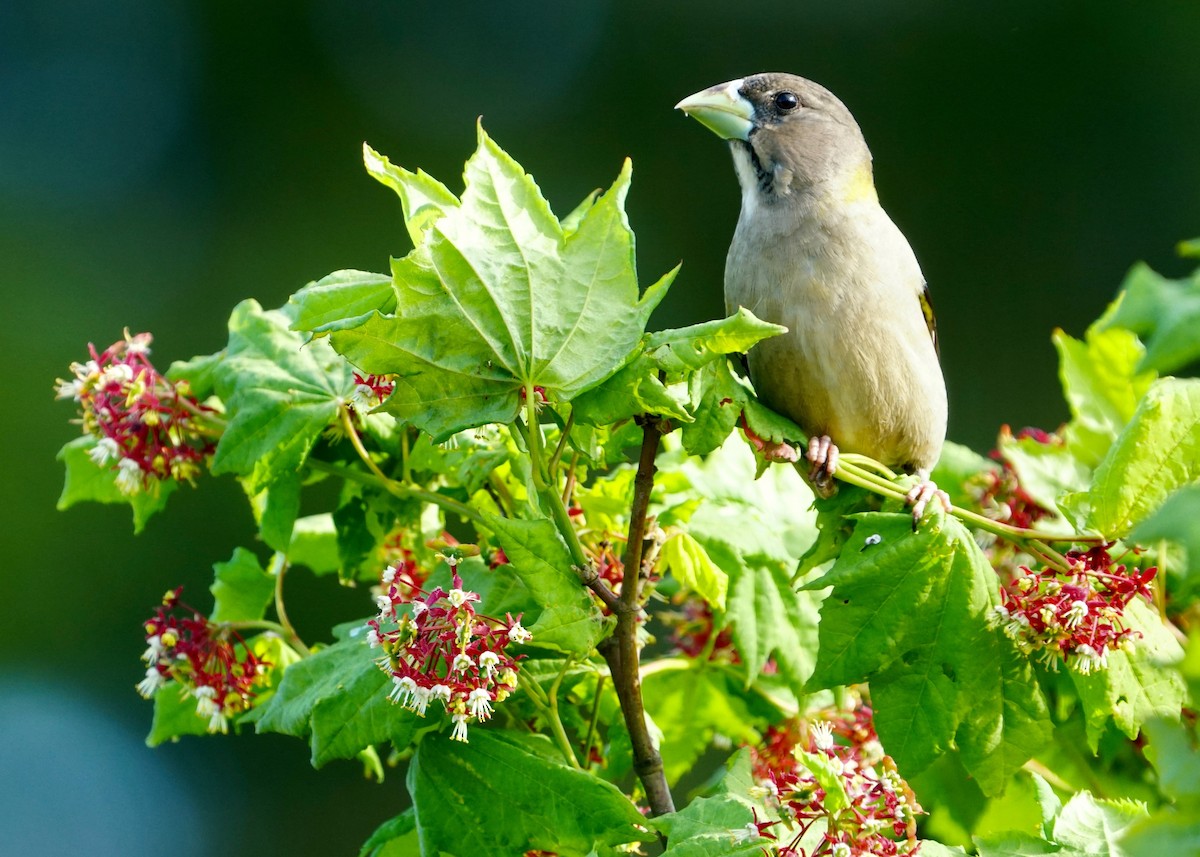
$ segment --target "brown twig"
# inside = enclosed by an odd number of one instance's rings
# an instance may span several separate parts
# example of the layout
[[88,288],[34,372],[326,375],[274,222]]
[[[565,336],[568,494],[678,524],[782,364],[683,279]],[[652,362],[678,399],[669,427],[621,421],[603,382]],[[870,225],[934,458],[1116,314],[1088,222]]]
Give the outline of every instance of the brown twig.
[[624,576],[619,603],[613,607],[618,620],[613,635],[605,642],[602,653],[607,661],[632,745],[634,769],[641,781],[653,816],[674,812],[674,804],[666,781],[661,757],[651,738],[646,722],[642,697],[637,632],[643,553],[650,496],[654,483],[655,461],[662,433],[659,421],[651,416],[642,421],[643,439],[634,488],[626,550],[623,558]]

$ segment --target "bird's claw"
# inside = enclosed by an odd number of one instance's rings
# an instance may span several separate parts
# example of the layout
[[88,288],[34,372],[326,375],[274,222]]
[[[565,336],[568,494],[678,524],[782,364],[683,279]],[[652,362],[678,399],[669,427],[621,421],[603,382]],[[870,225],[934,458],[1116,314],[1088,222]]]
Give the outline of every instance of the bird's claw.
[[747,439],[762,456],[769,462],[794,463],[799,460],[799,455],[794,446],[785,442],[777,442],[766,440],[753,432],[743,418],[742,427]]
[[837,470],[839,455],[839,450],[828,435],[810,437],[806,454],[806,458],[810,465],[809,480],[826,496],[833,491],[833,477]]
[[905,502],[912,507],[914,529],[922,518],[930,502],[936,498],[941,502],[944,509],[949,510],[951,506],[951,502],[947,493],[930,480],[924,480],[913,487],[906,495]]

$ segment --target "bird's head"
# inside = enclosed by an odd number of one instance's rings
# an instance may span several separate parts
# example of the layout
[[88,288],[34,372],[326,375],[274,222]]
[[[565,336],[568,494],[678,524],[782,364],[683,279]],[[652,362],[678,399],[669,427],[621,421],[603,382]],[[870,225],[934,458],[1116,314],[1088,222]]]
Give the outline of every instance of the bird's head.
[[834,194],[849,200],[864,196],[874,197],[869,151],[856,121],[843,103],[823,86],[796,75],[781,73],[762,73],[710,87],[685,98],[675,106],[730,142],[743,191],[754,189],[768,201],[806,190]]

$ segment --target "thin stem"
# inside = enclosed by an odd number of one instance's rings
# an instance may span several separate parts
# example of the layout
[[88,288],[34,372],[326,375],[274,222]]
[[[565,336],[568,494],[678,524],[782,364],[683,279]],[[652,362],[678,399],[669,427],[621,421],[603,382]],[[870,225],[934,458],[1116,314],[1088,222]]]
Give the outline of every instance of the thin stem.
[[[536,681],[519,676],[518,681],[521,687],[525,689],[530,699],[549,725],[556,744],[567,762],[577,769],[581,768],[564,728],[558,713],[556,697],[552,695],[548,696]],[[556,693],[557,684],[553,689]]]
[[650,495],[654,485],[655,461],[662,433],[658,420],[646,416],[642,422],[643,440],[635,482],[626,549],[623,559],[624,577],[616,627],[612,637],[605,641],[603,653],[608,663],[632,745],[634,770],[639,776],[653,815],[657,816],[674,811],[674,804],[666,781],[661,757],[650,736],[646,722],[642,697],[637,632],[643,548]]
[[576,470],[580,455],[579,450],[574,450],[572,456],[571,461],[569,465],[562,494],[563,504],[569,506],[571,502],[576,484]]
[[551,478],[553,480],[566,447],[571,429],[573,428],[575,416],[573,409],[567,419],[556,447],[550,458],[548,465],[548,471]]
[[[482,522],[482,516],[473,508],[436,492],[399,482],[388,477],[371,458],[354,426],[349,410],[343,407],[341,411],[341,422],[352,445],[361,459],[378,481],[374,483],[396,496],[403,498],[413,498],[442,507],[443,509],[475,522]],[[307,463],[317,469],[332,473],[361,482],[370,482],[360,475],[352,476],[353,471],[310,458]]]
[[303,656],[311,655],[311,651],[301,639],[295,630],[286,613],[283,595],[283,581],[288,565],[288,560],[285,552],[279,551],[273,555],[271,566],[271,573],[275,575],[274,590],[274,606],[281,625],[285,631],[285,636],[290,644]]
[[506,516],[512,516],[515,505],[511,493],[493,471],[488,477],[487,483],[493,493],[498,505]]
[[528,451],[531,461],[531,466],[534,483],[539,489],[546,485],[546,475],[543,469],[544,465],[541,454],[541,432],[537,414],[537,394],[533,386],[528,384],[525,388],[526,408],[525,418],[527,433],[526,437]]
[[565,732],[559,712],[558,703],[558,696],[561,684],[571,664],[569,659],[555,678],[547,694],[551,716],[550,721],[551,727],[555,734],[556,741],[573,766],[578,769],[581,767]]
[[582,544],[564,502],[553,487],[547,487],[542,493],[543,501],[550,507],[556,526],[570,550],[573,562],[573,568],[579,576],[582,583],[594,592],[609,609],[615,613],[620,607],[620,600],[600,577]]
[[1160,540],[1157,547],[1157,564],[1158,568],[1155,585],[1153,587],[1153,596],[1156,609],[1164,623],[1170,624],[1167,617],[1166,606],[1167,545],[1166,540]]

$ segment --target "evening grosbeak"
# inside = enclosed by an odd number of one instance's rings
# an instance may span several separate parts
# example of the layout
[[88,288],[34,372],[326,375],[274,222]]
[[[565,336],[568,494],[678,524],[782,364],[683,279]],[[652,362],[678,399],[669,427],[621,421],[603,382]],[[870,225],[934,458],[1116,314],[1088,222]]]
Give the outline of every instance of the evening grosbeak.
[[[880,206],[873,181],[871,155],[856,121],[840,100],[819,84],[791,74],[763,73],[715,86],[685,98],[676,106],[729,142],[742,195],[741,211],[725,266],[725,298],[728,311],[743,305],[761,319],[786,326],[789,332],[757,343],[748,353],[749,375],[762,402],[798,423],[811,436],[806,453],[812,481],[822,493],[830,493],[840,451],[858,453],[918,475],[920,481],[907,496],[918,519],[933,496],[949,502],[928,477],[940,454],[946,434],[947,396],[938,358],[935,323],[924,278],[907,240]],[[797,452],[788,445],[759,442],[770,459],[795,461]]]

